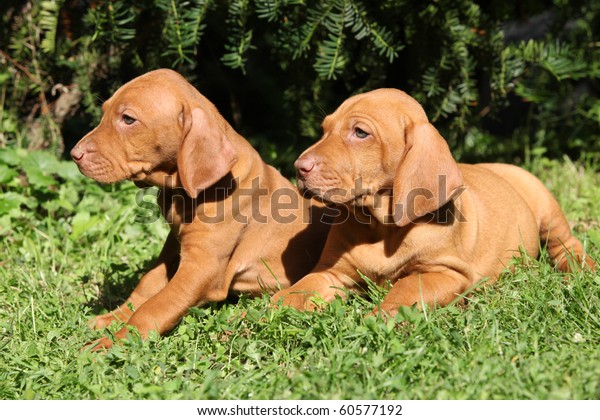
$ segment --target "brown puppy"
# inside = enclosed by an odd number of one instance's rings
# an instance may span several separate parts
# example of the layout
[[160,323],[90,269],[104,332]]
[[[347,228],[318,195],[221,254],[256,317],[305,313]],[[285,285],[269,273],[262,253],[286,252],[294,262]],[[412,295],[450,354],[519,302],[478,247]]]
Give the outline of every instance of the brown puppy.
[[[307,273],[318,261],[329,227],[324,221],[325,208],[301,197],[291,183],[272,167],[265,164],[251,145],[230,126],[213,105],[181,76],[171,70],[157,70],[139,77],[122,86],[103,106],[103,117],[99,125],[79,142],[70,153],[82,173],[100,182],[110,183],[128,179],[139,185],[159,186],[158,205],[172,228],[156,264],[142,279],[125,303],[110,313],[94,318],[92,327],[101,328],[117,319],[137,328],[143,338],[153,329],[162,334],[174,327],[192,306],[224,300],[231,292],[257,295],[287,287]],[[107,337],[95,342],[96,348],[109,347],[113,344]],[[117,338],[124,338],[128,330],[124,327],[115,334]]]
[[584,265],[593,268],[595,264],[585,253],[579,240],[572,236],[567,222],[557,202],[537,178],[520,168],[503,164],[460,165],[455,162],[445,141],[429,122],[421,106],[406,93],[393,89],[380,89],[350,98],[323,121],[323,138],[303,153],[295,165],[298,171],[299,187],[333,203],[343,204],[331,230],[321,258],[313,271],[290,288],[277,293],[271,300],[300,309],[314,309],[313,296],[320,295],[326,302],[331,300],[344,289],[359,290],[364,286],[357,269],[380,285],[389,280],[393,283],[379,310],[393,315],[399,306],[448,305],[484,277],[493,281],[522,249],[532,256],[538,256],[541,241],[559,269],[565,271]]

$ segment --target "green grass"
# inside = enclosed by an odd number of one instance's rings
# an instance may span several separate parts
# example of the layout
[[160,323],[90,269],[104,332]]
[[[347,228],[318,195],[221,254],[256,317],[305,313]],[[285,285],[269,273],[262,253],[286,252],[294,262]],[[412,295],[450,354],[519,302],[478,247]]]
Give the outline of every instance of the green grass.
[[[465,306],[442,308],[422,313],[407,308],[400,317],[411,322],[395,323],[364,317],[381,298],[381,291],[374,290],[369,297],[353,297],[347,302],[336,301],[319,313],[302,313],[287,309],[269,310],[268,299],[247,299],[193,310],[169,336],[141,341],[135,338],[102,355],[80,350],[83,344],[101,335],[85,327],[88,318],[124,300],[159,249],[167,231],[161,222],[149,225],[131,223],[136,214],[144,211],[133,204],[137,189],[127,183],[104,188],[78,174],[73,164],[55,161],[47,154],[0,151],[0,260],[0,399],[147,399],[259,399],[286,398],[393,399],[600,399],[600,277],[591,273],[567,275],[555,272],[544,257],[538,262],[524,258],[513,273],[506,273],[498,282],[473,293]],[[600,175],[590,163],[587,169],[567,161],[560,163],[538,160],[532,168],[555,192],[579,236],[597,261],[600,254]]]

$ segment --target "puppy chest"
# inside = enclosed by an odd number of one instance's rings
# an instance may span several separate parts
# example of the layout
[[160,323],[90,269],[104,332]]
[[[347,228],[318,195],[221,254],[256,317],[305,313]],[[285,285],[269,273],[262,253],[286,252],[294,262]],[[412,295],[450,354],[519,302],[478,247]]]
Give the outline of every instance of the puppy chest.
[[241,293],[256,296],[266,293],[272,294],[281,288],[285,288],[291,286],[284,273],[280,269],[278,264],[271,268],[266,260],[260,259],[253,261],[248,260],[239,262],[232,261],[231,267],[232,271],[231,274],[232,279],[230,289],[237,294]]
[[388,281],[394,282],[399,278],[405,275],[413,258],[410,251],[404,246],[391,248],[382,241],[374,244],[367,244],[355,246],[349,256],[349,265],[356,268],[351,278],[356,278],[360,281],[357,270],[373,281],[380,285]]
[[193,200],[183,194],[178,194],[170,191],[168,192],[161,192],[157,198],[157,202],[163,216],[168,224],[170,225],[173,232],[179,233],[182,227],[187,224],[191,224],[196,216],[196,206]]

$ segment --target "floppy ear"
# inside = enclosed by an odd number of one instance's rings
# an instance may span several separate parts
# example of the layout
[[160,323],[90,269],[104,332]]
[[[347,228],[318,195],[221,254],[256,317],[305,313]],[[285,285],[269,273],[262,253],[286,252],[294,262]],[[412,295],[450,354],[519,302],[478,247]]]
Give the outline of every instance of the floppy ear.
[[184,119],[184,137],[178,152],[177,161],[178,175],[187,194],[192,198],[196,198],[200,190],[208,188],[229,173],[238,158],[232,143],[214,120],[204,110],[194,107]]
[[405,134],[406,144],[408,149],[396,170],[393,186],[394,220],[397,225],[401,227],[405,226],[428,213],[434,212],[448,202],[463,187],[463,179],[457,164],[453,158],[446,142],[436,129],[428,121],[407,127]]

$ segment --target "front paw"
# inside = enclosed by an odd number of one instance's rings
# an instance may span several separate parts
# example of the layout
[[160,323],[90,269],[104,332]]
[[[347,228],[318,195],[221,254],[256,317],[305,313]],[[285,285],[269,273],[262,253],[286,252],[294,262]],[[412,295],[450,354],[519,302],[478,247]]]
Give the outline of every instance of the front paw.
[[107,327],[114,322],[126,323],[131,316],[132,312],[128,310],[131,313],[126,313],[119,308],[108,313],[101,315],[95,317],[90,319],[87,324],[90,329],[102,329]]
[[314,292],[300,291],[295,291],[288,289],[284,290],[281,290],[271,297],[271,303],[273,307],[282,306],[286,306],[294,308],[301,311],[313,311],[317,307],[313,301],[315,297]]
[[109,349],[113,346],[113,342],[107,337],[102,337],[104,338],[101,338],[85,344],[81,351],[88,350],[95,352],[104,352]]
[[123,327],[117,331],[114,335],[112,339],[106,336],[91,342],[87,343],[82,349],[83,350],[88,349],[92,351],[99,351],[101,352],[111,348],[116,343],[127,338],[127,336],[130,331],[127,327]]
[[394,319],[398,312],[398,307],[393,305],[381,305],[377,307],[372,311],[365,316],[368,317],[374,317],[382,319],[386,322]]

